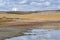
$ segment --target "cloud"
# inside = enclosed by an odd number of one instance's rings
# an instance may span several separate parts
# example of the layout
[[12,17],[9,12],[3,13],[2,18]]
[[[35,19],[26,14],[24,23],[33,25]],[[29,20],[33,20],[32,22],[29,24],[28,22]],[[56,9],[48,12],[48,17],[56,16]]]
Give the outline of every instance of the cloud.
[[60,9],[60,6],[57,6],[57,9]]
[[47,1],[45,3],[44,1],[44,5],[48,6],[52,3],[48,1]]
[[5,0],[0,0],[0,7],[5,5],[7,3],[3,1]]
[[15,8],[21,11],[23,10],[24,11],[31,11],[34,10],[32,11],[37,10],[50,10],[48,9],[54,10],[52,9],[56,10],[54,9],[60,9],[60,0],[54,1],[56,0],[1,0],[0,3],[0,10],[9,10],[9,11]]
[[28,4],[21,5],[21,3],[18,8],[19,10],[26,11],[33,11],[38,10],[42,10],[45,9],[43,10],[48,9],[44,6],[49,6],[50,4],[50,2],[49,1],[41,2],[32,1]]
[[5,5],[5,3],[0,3],[0,7]]
[[17,11],[19,9],[14,7],[13,6],[12,11]]
[[27,3],[27,0],[23,0],[18,3],[22,4]]
[[31,1],[30,5],[35,6],[37,5],[38,6],[42,5],[42,3],[32,2]]

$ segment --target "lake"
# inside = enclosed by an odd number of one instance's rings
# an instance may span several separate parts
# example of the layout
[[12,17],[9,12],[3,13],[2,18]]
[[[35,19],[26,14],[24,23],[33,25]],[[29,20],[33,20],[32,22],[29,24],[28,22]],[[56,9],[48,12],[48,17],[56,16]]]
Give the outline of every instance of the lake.
[[24,32],[24,35],[16,37],[4,39],[7,40],[60,40],[60,29],[30,29],[32,30],[28,30],[27,32]]

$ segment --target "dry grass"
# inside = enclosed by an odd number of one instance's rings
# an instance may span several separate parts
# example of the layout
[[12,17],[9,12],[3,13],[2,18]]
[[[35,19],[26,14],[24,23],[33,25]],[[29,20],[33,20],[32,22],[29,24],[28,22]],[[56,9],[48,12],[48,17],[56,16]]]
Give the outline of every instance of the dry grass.
[[23,15],[19,14],[13,14],[1,13],[0,16],[1,17],[13,18],[17,18],[26,19],[30,19],[39,20],[43,21],[41,20],[48,20],[46,21],[51,20],[51,21],[54,20],[52,21],[56,20],[60,20],[60,11],[48,11],[44,12],[45,11],[41,12],[34,13],[28,14],[30,13],[26,14],[21,14]]

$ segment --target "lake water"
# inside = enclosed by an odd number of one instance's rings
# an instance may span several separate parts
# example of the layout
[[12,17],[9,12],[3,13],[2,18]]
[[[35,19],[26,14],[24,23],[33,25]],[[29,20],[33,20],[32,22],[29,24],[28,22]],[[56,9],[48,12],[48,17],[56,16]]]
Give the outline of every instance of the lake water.
[[60,40],[60,30],[54,29],[30,29],[32,30],[28,30],[28,31],[24,33],[26,35],[15,37],[7,39],[4,40]]

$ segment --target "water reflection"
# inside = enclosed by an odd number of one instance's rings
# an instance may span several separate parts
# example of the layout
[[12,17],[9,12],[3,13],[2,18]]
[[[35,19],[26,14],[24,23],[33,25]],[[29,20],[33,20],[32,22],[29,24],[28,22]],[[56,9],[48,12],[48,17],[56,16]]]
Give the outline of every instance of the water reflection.
[[16,37],[8,39],[5,40],[60,40],[60,30],[47,29],[31,29],[33,30],[28,30],[30,31],[23,33],[26,35],[22,36]]

